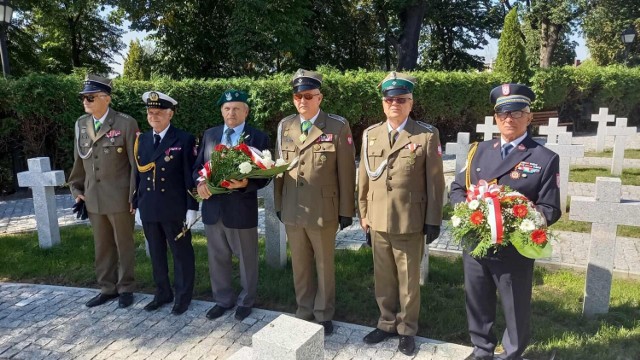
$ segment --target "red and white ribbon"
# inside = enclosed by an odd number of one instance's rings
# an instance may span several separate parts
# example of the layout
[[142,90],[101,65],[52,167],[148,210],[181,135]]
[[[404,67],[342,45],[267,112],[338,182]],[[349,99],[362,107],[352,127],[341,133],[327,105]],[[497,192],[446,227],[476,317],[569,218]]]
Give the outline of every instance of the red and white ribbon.
[[474,200],[485,201],[487,205],[488,213],[487,219],[490,226],[491,232],[492,242],[495,243],[501,244],[503,240],[503,222],[499,197],[501,187],[496,184],[489,184],[484,180],[480,180],[477,185],[471,185],[467,192],[467,202]]
[[487,198],[493,198],[498,196],[501,190],[500,186],[496,184],[489,184],[484,180],[480,180],[477,185],[471,185],[467,192],[467,202],[474,200],[481,200]]

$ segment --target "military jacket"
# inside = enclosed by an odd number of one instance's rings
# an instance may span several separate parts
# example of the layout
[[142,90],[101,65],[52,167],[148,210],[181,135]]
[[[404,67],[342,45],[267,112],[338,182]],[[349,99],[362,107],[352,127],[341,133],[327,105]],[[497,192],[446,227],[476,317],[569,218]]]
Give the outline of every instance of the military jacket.
[[302,134],[300,116],[296,114],[283,119],[279,124],[277,132],[277,152],[280,157],[292,165],[281,177],[276,177],[274,189],[276,211],[281,212],[281,219],[286,225],[309,227],[321,227],[338,221],[338,216],[353,217],[355,209],[355,154],[351,130],[345,118],[320,111],[305,140],[300,139]]
[[388,126],[386,122],[374,125],[364,131],[359,172],[359,182],[358,187],[360,216],[367,219],[370,227],[376,231],[394,234],[405,234],[422,232],[425,224],[440,226],[442,218],[443,196],[445,188],[440,144],[438,131],[435,127],[409,118],[403,130],[399,134],[393,146],[390,146]]
[[74,198],[80,195],[84,195],[88,212],[100,214],[107,214],[128,211],[132,202],[136,183],[135,174],[134,144],[138,130],[138,125],[132,117],[109,108],[107,116],[98,132],[94,131],[93,117],[89,114],[81,116],[75,123],[74,162],[68,181]]
[[154,150],[154,139],[152,130],[141,134],[138,139],[136,159],[139,165],[137,169],[137,186],[134,207],[139,208],[142,221],[158,222],[165,221],[181,221],[185,219],[186,210],[198,210],[198,203],[188,192],[195,187],[192,177],[192,170],[196,155],[195,140],[194,136],[171,125],[158,147]]

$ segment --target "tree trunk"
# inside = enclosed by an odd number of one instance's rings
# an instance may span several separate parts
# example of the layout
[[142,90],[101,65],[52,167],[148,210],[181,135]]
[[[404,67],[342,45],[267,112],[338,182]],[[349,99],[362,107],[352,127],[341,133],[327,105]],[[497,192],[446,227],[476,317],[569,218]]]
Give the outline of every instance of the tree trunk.
[[398,56],[397,70],[414,70],[417,64],[418,54],[418,45],[420,33],[427,5],[425,1],[419,1],[415,4],[404,8],[398,15],[400,23],[401,33],[396,49]]
[[73,67],[81,67],[82,63],[80,59],[79,43],[78,38],[79,35],[76,30],[76,23],[73,18],[68,18],[67,21],[69,30],[69,34],[71,42],[71,59]]
[[559,35],[563,25],[557,24],[553,24],[547,18],[541,22],[540,31],[541,31],[540,38],[540,59],[539,66],[542,68],[547,68],[551,66],[552,59],[553,53],[557,45],[559,39]]

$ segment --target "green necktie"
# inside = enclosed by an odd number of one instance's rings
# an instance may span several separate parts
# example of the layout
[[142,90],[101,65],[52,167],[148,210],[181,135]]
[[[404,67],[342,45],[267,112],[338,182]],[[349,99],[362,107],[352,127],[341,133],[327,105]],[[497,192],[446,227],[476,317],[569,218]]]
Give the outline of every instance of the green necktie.
[[390,137],[390,144],[392,148],[395,143],[396,139],[398,135],[398,131],[396,130],[392,130],[389,135]]
[[301,128],[302,132],[306,135],[308,135],[309,129],[310,129],[312,125],[311,121],[307,120],[306,120],[301,123]]
[[96,133],[98,132],[102,124],[99,120],[94,120],[94,128]]

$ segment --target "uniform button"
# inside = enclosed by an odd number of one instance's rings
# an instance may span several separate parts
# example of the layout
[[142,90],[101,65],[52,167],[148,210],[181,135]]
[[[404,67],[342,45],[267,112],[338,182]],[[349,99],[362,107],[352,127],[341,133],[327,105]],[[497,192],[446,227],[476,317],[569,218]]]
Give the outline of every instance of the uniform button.
[[165,171],[165,170],[164,166],[162,169],[161,167],[161,171]]
[[97,154],[95,157],[94,155],[94,159],[98,159],[98,158]]
[[102,180],[98,179],[95,181],[99,183],[99,182]]
[[161,192],[165,192],[165,189],[161,189]]
[[388,191],[392,191],[392,188],[391,187],[387,187],[387,189]]
[[165,179],[166,178],[161,178],[161,182],[162,180],[164,183]]
[[305,165],[305,162],[303,161],[299,164],[304,165]]
[[299,183],[299,186],[302,187],[304,185],[301,181],[301,183]]
[[390,176],[389,175],[388,180],[392,180],[392,177]]
[[95,170],[98,171],[99,169],[100,168],[96,167]]
[[92,145],[95,147],[97,147],[97,144],[95,143]]
[[147,187],[147,191],[150,191],[152,189],[148,188]]
[[393,165],[389,165],[388,167],[389,169],[393,169]]
[[147,177],[147,180],[150,181],[152,179],[149,177]]
[[304,172],[300,172],[299,174],[300,176],[304,176]]

